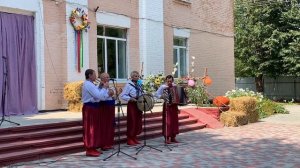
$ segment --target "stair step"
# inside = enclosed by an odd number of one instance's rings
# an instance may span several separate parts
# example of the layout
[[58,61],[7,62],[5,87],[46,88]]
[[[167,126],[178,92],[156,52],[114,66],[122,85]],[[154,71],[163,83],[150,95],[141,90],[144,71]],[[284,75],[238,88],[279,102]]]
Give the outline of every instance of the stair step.
[[64,136],[51,138],[32,140],[24,141],[7,143],[3,144],[0,144],[0,153],[7,152],[7,151],[22,150],[26,148],[32,149],[55,145],[62,144],[70,143],[74,142],[78,142],[82,141],[82,134],[78,134],[80,135],[76,135]]
[[[147,124],[146,122],[146,127],[147,131],[154,130],[158,130],[156,129],[161,130],[162,128],[162,122],[160,121],[161,122]],[[183,119],[179,120],[179,126],[193,124],[197,122],[197,119],[193,118],[192,119],[190,118],[185,118],[187,119]],[[122,134],[126,134],[127,128],[125,127],[120,127],[120,132],[121,136]],[[116,134],[118,132],[118,128],[116,128],[115,131]]]
[[39,131],[37,130],[52,129],[63,128],[76,126],[81,125],[82,121],[78,120],[80,121],[73,121],[57,123],[44,124],[34,125],[26,126],[22,126],[6,128],[1,128],[0,131],[0,135],[7,134],[14,134],[20,132]]
[[179,132],[180,130],[180,133],[191,131],[205,128],[206,126],[206,124],[202,124],[196,123],[194,124],[181,126]]
[[68,153],[79,152],[84,150],[83,146],[83,142],[76,142],[74,143],[59,145],[51,147],[47,147],[35,149],[31,149],[20,151],[13,152],[2,154],[0,154],[0,165],[2,166],[11,164],[16,163],[22,161],[27,161],[32,160],[49,157],[49,156],[53,156],[64,153]]
[[73,126],[75,127],[60,128],[56,129],[42,130],[27,132],[18,133],[5,135],[0,135],[0,141],[1,143],[5,143],[9,141],[13,141],[18,140],[18,141],[22,140],[38,138],[50,136],[51,137],[61,135],[66,135],[74,133],[82,133],[82,126]]
[[197,123],[198,119],[194,118],[186,118],[188,119],[179,120],[179,125],[180,127],[185,125],[189,125],[192,124]]
[[[146,123],[149,124],[147,123],[161,122],[162,120],[162,116],[155,116],[157,117],[146,118]],[[180,120],[184,119],[189,118],[189,115],[185,114],[179,114],[178,117],[179,121]],[[122,120],[124,121],[120,121],[120,126],[126,126],[127,122],[126,120]]]
[[[156,112],[152,113],[148,111],[147,113],[146,111],[146,118],[150,118],[162,116],[162,112]],[[127,117],[128,116],[123,116],[122,112],[120,112],[120,121],[126,121]],[[117,113],[115,117],[116,117],[116,121],[117,119]]]

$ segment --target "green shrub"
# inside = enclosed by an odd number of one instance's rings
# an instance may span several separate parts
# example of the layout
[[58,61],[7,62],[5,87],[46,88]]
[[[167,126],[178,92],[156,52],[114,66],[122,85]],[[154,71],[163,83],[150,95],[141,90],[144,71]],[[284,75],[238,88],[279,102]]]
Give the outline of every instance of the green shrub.
[[258,106],[259,116],[261,118],[265,118],[272,115],[280,113],[285,114],[289,113],[288,112],[283,106],[283,105],[277,103],[272,101],[269,99],[264,99],[260,102],[259,102]]
[[194,87],[188,87],[187,90],[188,97],[191,102],[192,103],[196,104],[197,107],[202,106],[203,106],[203,103],[208,101],[208,96],[204,88],[199,84],[198,84]]

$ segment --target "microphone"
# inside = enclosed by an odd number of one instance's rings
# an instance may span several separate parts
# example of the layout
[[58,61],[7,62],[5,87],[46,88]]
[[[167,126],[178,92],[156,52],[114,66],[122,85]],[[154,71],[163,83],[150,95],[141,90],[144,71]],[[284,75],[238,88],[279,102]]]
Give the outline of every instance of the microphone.
[[138,79],[137,84],[141,87],[143,87],[143,81],[140,79]]
[[108,79],[111,81],[116,81],[116,79],[112,78]]

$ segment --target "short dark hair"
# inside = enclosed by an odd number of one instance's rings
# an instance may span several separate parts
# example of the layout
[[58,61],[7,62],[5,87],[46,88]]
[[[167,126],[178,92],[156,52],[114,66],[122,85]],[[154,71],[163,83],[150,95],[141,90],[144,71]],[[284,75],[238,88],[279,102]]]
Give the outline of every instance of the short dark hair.
[[92,69],[87,69],[85,72],[85,78],[88,79],[89,79],[89,76],[93,74],[95,71]]
[[174,77],[171,75],[167,75],[166,78],[166,82],[168,79],[172,79],[172,81],[174,81]]

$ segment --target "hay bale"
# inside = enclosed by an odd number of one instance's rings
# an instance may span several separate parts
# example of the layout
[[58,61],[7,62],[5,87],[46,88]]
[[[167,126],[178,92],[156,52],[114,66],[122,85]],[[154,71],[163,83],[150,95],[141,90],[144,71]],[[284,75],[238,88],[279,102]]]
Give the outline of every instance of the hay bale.
[[76,81],[78,82],[74,82],[66,83],[64,87],[64,98],[65,100],[70,101],[76,102],[81,101],[81,96],[83,81]]
[[225,126],[229,127],[231,126],[235,127],[248,124],[248,119],[246,114],[242,112],[238,111],[233,111],[229,110],[229,111],[221,113],[220,120],[224,125]]
[[82,112],[82,108],[83,106],[82,102],[78,101],[69,101],[68,104],[68,110],[74,112]]
[[234,98],[230,100],[230,107],[232,111],[237,111],[244,112],[246,114],[252,113],[256,111],[257,111],[257,102],[256,98],[252,97],[248,97],[244,96],[246,97],[240,97]]
[[247,114],[248,122],[250,123],[254,123],[258,121],[259,119],[259,115],[258,110],[254,110],[256,111],[252,111],[252,112]]

